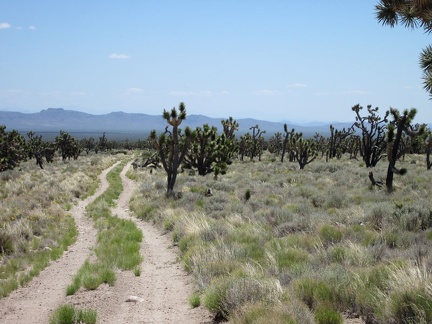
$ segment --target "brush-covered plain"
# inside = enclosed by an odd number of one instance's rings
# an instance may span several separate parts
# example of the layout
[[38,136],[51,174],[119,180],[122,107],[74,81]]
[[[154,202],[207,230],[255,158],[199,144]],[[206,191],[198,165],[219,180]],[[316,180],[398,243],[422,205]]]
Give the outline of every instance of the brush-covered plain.
[[[265,154],[260,162],[236,161],[216,180],[210,175],[203,177],[186,171],[178,176],[175,190],[181,192],[180,199],[165,198],[166,174],[162,169],[151,172],[146,169],[129,170],[129,176],[140,183],[140,189],[130,203],[138,218],[153,222],[172,234],[173,241],[180,247],[182,263],[196,281],[196,292],[191,298],[191,305],[203,305],[220,318],[227,318],[233,323],[342,323],[344,318],[361,317],[367,323],[432,323],[432,201],[430,197],[432,186],[432,173],[426,169],[424,156],[410,155],[398,163],[408,169],[408,174],[395,178],[395,189],[391,194],[384,188],[372,186],[368,178],[369,171],[361,161],[351,160],[346,156],[326,162],[324,158],[318,159],[302,170],[298,170],[298,163],[279,162],[272,156]],[[385,177],[387,164],[381,161],[373,171],[376,178]],[[204,194],[212,188],[212,196]]]

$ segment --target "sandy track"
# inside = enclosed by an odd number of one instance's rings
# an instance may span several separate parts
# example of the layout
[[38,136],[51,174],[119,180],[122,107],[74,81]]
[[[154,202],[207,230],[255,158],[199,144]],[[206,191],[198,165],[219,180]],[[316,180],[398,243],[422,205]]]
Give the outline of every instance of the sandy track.
[[[164,235],[156,228],[150,224],[132,217],[129,211],[129,202],[137,185],[125,175],[131,163],[127,163],[121,174],[123,185],[123,190],[117,202],[117,206],[113,210],[113,214],[119,217],[135,221],[138,227],[143,231],[144,237],[141,247],[141,253],[144,258],[141,268],[141,275],[137,277],[130,271],[117,272],[117,281],[113,287],[104,285],[94,291],[82,291],[74,296],[67,297],[70,303],[84,307],[90,307],[97,310],[98,318],[98,323],[122,324],[131,323],[212,323],[211,314],[201,307],[193,309],[188,305],[188,299],[193,291],[191,279],[184,271],[177,261],[177,252],[173,247],[170,238]],[[142,299],[142,302],[125,302],[131,295]]]
[[84,200],[78,202],[70,211],[75,220],[78,231],[78,235],[77,240],[58,260],[54,261],[25,287],[20,288],[13,292],[8,296],[0,300],[0,323],[4,324],[35,323],[47,323],[50,313],[58,307],[64,300],[67,285],[72,284],[72,278],[90,254],[90,250],[95,244],[97,231],[93,227],[93,221],[85,216],[85,207],[92,202],[107,189],[109,185],[106,179],[106,174],[116,165],[114,165],[105,170],[99,175],[100,185],[94,195]]
[[[96,310],[98,315],[98,323],[122,324],[133,323],[212,323],[212,315],[202,307],[192,309],[187,301],[193,290],[193,283],[177,260],[178,252],[172,244],[171,239],[149,223],[138,220],[129,213],[129,202],[136,187],[135,182],[124,176],[132,163],[128,163],[121,173],[124,190],[121,194],[113,211],[114,215],[135,221],[144,234],[141,250],[144,260],[141,266],[141,275],[137,277],[130,271],[117,271],[117,280],[114,286],[103,285],[94,291],[79,290],[75,295],[65,297],[66,287],[72,283],[72,278],[91,253],[91,249],[96,243],[97,232],[93,227],[93,221],[85,216],[85,207],[106,190],[109,185],[105,176],[115,165],[103,171],[99,177],[101,184],[94,195],[78,203],[71,211],[79,231],[77,242],[68,249],[59,260],[52,262],[38,277],[33,279],[28,286],[17,290],[7,297],[0,300],[0,324],[37,323],[47,323],[50,315],[60,304],[69,303],[82,308],[90,308]],[[138,302],[126,302],[130,296],[135,296],[143,300]]]

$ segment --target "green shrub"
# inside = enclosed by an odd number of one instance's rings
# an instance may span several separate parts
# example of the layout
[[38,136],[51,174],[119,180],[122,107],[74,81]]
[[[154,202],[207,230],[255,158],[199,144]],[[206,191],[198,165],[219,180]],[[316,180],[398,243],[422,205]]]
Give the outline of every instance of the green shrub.
[[317,323],[318,324],[341,324],[343,323],[343,319],[341,314],[333,309],[322,306],[315,310],[315,319]]
[[309,259],[309,254],[306,252],[299,249],[289,248],[287,249],[283,249],[276,252],[275,255],[276,262],[279,269],[289,269],[294,267],[299,264],[306,263]]
[[337,191],[339,192],[334,192],[327,196],[324,206],[328,208],[334,208],[338,209],[342,208],[347,205],[347,200],[348,200],[344,192],[342,191]]
[[322,241],[325,245],[328,244],[334,244],[340,242],[342,239],[342,230],[334,226],[328,225],[324,225],[320,228],[319,233],[319,235]]
[[[269,323],[276,324],[294,324],[298,323],[292,316],[291,314],[282,307],[277,307],[262,303],[253,303],[255,304],[250,304],[245,307],[235,311],[232,317],[230,317],[230,322],[234,324],[265,324]],[[302,319],[302,323],[305,323],[304,319]]]
[[219,280],[215,282],[209,288],[206,292],[204,299],[204,305],[211,311],[216,313],[225,318],[226,318],[236,309],[247,304],[256,302],[273,303],[277,303],[282,298],[282,291],[277,282],[273,280],[239,277],[232,277]]
[[227,288],[225,282],[221,281],[216,281],[210,286],[208,288],[205,293],[204,298],[204,306],[210,311],[220,316],[225,317],[228,315],[225,310],[223,304],[224,297],[226,293]]
[[293,284],[293,288],[295,293],[297,297],[303,301],[308,307],[312,309],[316,309],[318,305],[325,304],[331,305],[335,300],[337,296],[335,291],[327,283],[320,279],[313,278],[307,277],[296,279],[296,281]]
[[379,205],[372,207],[372,208],[369,213],[366,217],[366,221],[372,228],[373,229],[379,231],[383,229],[385,224],[387,220],[391,218],[392,210],[391,206],[387,204],[379,204]]
[[96,311],[89,309],[76,309],[71,305],[65,304],[57,308],[54,313],[50,316],[49,323],[52,324],[95,324],[97,320],[97,315]]
[[199,293],[195,292],[189,298],[189,303],[193,309],[194,308],[199,307],[201,302]]
[[141,269],[138,265],[134,270],[134,275],[138,277],[139,276],[141,275]]
[[345,247],[338,245],[339,246],[334,246],[333,248],[329,250],[329,254],[330,258],[332,261],[341,263],[346,259],[347,255],[347,250]]
[[245,196],[244,196],[246,201],[250,200],[251,196],[251,190],[249,189],[248,188],[245,192]]
[[422,291],[414,290],[412,291],[406,291],[395,293],[390,295],[389,308],[389,320],[393,320],[397,323],[432,323],[432,296]]
[[13,245],[12,240],[9,234],[5,231],[0,229],[0,255],[3,254],[9,254],[13,252]]

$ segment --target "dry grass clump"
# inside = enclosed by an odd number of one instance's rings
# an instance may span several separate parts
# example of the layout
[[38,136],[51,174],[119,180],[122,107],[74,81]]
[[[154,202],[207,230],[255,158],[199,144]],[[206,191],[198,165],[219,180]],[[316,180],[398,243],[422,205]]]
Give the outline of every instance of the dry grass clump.
[[63,162],[58,158],[51,164],[47,164],[44,170],[39,169],[32,161],[22,163],[20,168],[0,173],[0,196],[2,197],[0,207],[0,297],[5,296],[20,285],[23,285],[36,275],[48,264],[50,260],[58,258],[62,253],[75,240],[76,232],[74,221],[67,212],[77,198],[81,198],[93,192],[98,184],[95,180],[100,172],[114,162],[118,158],[110,155],[99,155],[97,156],[82,156],[78,160]]
[[[135,176],[145,189],[134,198],[136,213],[154,221],[173,233],[173,240],[178,244],[185,267],[194,276],[203,304],[216,313],[236,323],[262,323],[270,321],[276,323],[341,323],[342,314],[361,317],[371,323],[407,322],[409,316],[429,320],[428,312],[423,309],[429,305],[428,289],[409,289],[403,283],[397,288],[393,278],[395,272],[391,265],[399,265],[405,269],[420,267],[429,275],[432,263],[432,202],[430,195],[432,176],[420,158],[408,156],[399,164],[408,168],[408,175],[395,177],[395,190],[390,195],[385,189],[371,186],[368,176],[370,170],[362,167],[359,161],[349,160],[347,156],[327,162],[322,158],[312,163],[304,170],[299,170],[296,163],[278,162],[271,156],[264,155],[261,162],[245,162],[235,161],[219,179],[181,173],[178,178],[177,190],[183,193],[182,199],[167,200],[164,195],[165,174],[137,170]],[[373,169],[376,179],[385,177],[387,165],[383,162]],[[378,304],[377,298],[389,298],[388,304]],[[399,280],[409,282],[409,277],[398,275]],[[206,197],[205,192],[210,188],[214,194]],[[403,307],[407,302],[410,306],[408,310]],[[402,295],[406,290],[411,296]],[[236,294],[232,287],[240,290]]]

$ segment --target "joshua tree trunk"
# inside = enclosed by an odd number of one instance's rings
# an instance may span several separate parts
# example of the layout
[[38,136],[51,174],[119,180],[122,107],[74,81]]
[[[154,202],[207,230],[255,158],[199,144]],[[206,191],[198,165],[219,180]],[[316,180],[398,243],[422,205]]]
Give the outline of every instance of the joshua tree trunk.
[[185,136],[183,144],[183,147],[181,147],[179,131],[178,127],[186,117],[186,112],[184,103],[180,103],[179,107],[180,113],[179,115],[174,107],[170,113],[164,109],[163,117],[172,127],[172,131],[170,132],[167,125],[165,133],[160,136],[158,140],[156,137],[156,130],[151,131],[150,137],[154,142],[155,148],[158,150],[163,167],[167,174],[167,191],[166,193],[167,197],[175,197],[174,188],[178,172],[178,169],[185,156],[191,136],[191,132],[188,126],[185,130]]
[[422,125],[415,130],[413,130],[411,123],[416,114],[416,109],[404,110],[402,116],[397,109],[391,108],[390,112],[395,122],[389,124],[387,127],[387,156],[389,164],[387,172],[386,183],[387,189],[390,193],[393,189],[393,179],[395,173],[402,175],[406,174],[407,170],[403,168],[398,170],[396,167],[396,161],[401,157],[408,152],[411,147],[411,144],[404,148],[401,147],[402,138],[403,134],[410,137],[413,141],[417,137],[425,133],[425,125]]

